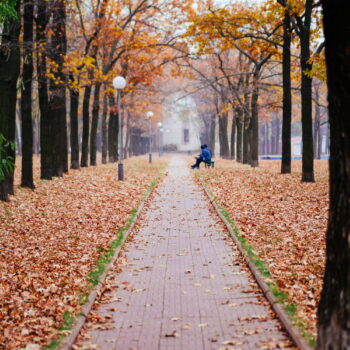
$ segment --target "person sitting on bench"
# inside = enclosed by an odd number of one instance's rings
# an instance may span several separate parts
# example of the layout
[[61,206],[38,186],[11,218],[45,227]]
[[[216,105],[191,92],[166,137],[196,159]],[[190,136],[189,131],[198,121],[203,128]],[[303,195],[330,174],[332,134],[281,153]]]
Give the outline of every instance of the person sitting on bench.
[[206,144],[202,145],[201,146],[202,152],[196,158],[196,163],[191,166],[193,170],[194,169],[196,168],[199,169],[200,163],[203,162],[208,163],[206,164],[211,164],[211,152]]

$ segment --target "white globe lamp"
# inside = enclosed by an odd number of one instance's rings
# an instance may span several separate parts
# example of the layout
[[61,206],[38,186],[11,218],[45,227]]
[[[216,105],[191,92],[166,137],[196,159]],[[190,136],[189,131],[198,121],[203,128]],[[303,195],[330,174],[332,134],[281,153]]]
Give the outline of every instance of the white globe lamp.
[[124,89],[126,86],[126,81],[122,76],[118,76],[113,79],[113,86],[115,89],[120,90]]

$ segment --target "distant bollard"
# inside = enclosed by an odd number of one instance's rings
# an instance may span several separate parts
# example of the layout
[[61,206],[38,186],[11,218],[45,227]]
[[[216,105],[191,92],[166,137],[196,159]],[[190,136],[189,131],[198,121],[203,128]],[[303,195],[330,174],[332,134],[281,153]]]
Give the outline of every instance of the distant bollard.
[[152,163],[152,155],[153,154],[149,153],[149,163]]

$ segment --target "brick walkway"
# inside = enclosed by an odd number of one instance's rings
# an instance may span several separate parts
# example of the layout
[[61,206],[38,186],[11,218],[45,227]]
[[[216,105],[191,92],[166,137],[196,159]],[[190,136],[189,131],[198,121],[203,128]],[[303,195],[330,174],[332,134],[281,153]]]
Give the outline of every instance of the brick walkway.
[[158,189],[157,193],[142,218],[142,223],[130,242],[126,244],[121,258],[109,277],[104,293],[92,312],[75,348],[79,349],[150,350],[255,349],[263,348],[267,349],[290,348],[288,338],[282,330],[234,246],[198,185],[193,182],[183,159],[173,158],[168,170],[168,175]]

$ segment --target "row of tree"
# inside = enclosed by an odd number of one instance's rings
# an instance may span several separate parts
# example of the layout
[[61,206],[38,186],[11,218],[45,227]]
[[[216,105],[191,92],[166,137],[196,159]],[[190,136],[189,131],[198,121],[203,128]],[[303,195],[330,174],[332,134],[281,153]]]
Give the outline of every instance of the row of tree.
[[[314,181],[313,156],[320,148],[314,149],[313,138],[320,140],[321,125],[325,123],[324,110],[324,85],[325,73],[319,22],[319,5],[311,1],[267,1],[262,5],[241,5],[237,2],[226,8],[213,8],[210,2],[198,2],[194,8],[190,0],[173,1],[139,0],[135,1],[109,0],[86,2],[79,0],[5,0],[3,7],[0,50],[0,133],[9,144],[3,154],[7,160],[16,158],[13,143],[17,134],[17,145],[22,150],[22,186],[34,188],[33,173],[33,148],[41,151],[41,179],[50,179],[54,176],[62,176],[70,167],[74,169],[96,164],[98,134],[103,163],[117,160],[119,127],[114,92],[110,84],[115,75],[124,75],[129,85],[123,93],[123,103],[128,112],[124,114],[127,148],[139,153],[141,148],[136,145],[146,142],[143,133],[146,128],[143,112],[151,107],[160,116],[165,93],[160,87],[162,73],[169,77],[186,75],[191,81],[188,92],[194,96],[199,114],[203,120],[205,142],[214,150],[216,136],[220,142],[220,155],[255,166],[259,165],[259,149],[267,149],[268,132],[259,124],[265,125],[282,105],[282,174],[291,172],[291,124],[301,113],[303,156],[303,181]],[[0,182],[0,198],[5,201],[13,191],[13,171],[9,167]],[[314,133],[312,125],[312,101],[313,95],[315,108]],[[293,90],[296,104],[301,106],[299,113],[292,103]],[[178,65],[164,71],[165,66],[174,62]],[[317,80],[312,95],[312,79],[316,75]],[[184,28],[174,34],[172,25]],[[33,147],[33,124],[35,129],[36,147]],[[300,66],[300,76],[295,75]],[[292,119],[293,107],[296,112]]]
[[[41,178],[50,180],[53,176],[62,176],[70,167],[74,169],[96,164],[96,137],[101,123],[102,161],[116,161],[119,155],[118,144],[119,129],[116,104],[112,81],[116,75],[123,75],[129,83],[123,93],[123,104],[132,108],[132,115],[127,113],[129,131],[135,126],[143,128],[142,111],[150,105],[156,112],[160,108],[157,104],[156,80],[161,75],[166,64],[182,57],[181,44],[169,28],[170,24],[182,23],[186,17],[188,1],[108,0],[86,2],[81,0],[5,0],[6,6],[0,9],[2,13],[0,52],[0,135],[12,145],[15,141],[16,117],[20,117],[20,126],[22,162],[21,186],[34,188],[33,171],[33,119],[34,109],[40,116],[40,128],[37,134],[40,139]],[[5,166],[3,179],[0,178],[0,200],[8,200],[8,195],[13,193],[13,170]],[[7,159],[15,159],[14,147],[5,147],[3,152]],[[70,166],[68,162],[70,152]]]
[[[250,164],[254,167],[259,165],[259,145],[264,131],[258,124],[266,124],[277,112],[282,109],[282,160],[281,173],[291,173],[291,127],[293,122],[301,119],[302,141],[302,181],[314,182],[314,155],[318,156],[322,141],[320,135],[322,130],[321,126],[327,123],[326,107],[324,102],[326,93],[322,28],[320,24],[320,4],[312,0],[275,1],[269,0],[261,4],[241,4],[237,2],[225,8],[212,6],[198,7],[197,12],[190,17],[192,21],[186,36],[190,46],[196,47],[196,53],[180,64],[189,71],[189,75],[195,77],[191,92],[195,94],[199,110],[207,127],[207,137],[211,138],[209,142],[214,149],[215,131],[211,131],[218,123],[218,132],[220,143],[220,156],[225,157],[236,157],[237,161]],[[228,137],[228,125],[231,130],[231,138]],[[314,138],[318,146],[314,153]],[[313,104],[315,112],[313,117]]]

